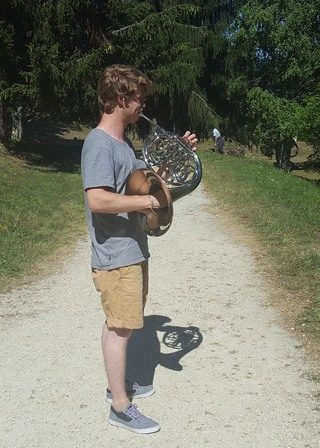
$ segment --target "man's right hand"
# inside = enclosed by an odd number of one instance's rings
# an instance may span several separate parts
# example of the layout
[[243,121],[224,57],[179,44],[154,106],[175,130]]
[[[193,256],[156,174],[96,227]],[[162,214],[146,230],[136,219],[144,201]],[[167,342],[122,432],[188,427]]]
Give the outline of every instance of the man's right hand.
[[164,193],[163,189],[161,189],[157,191],[157,192],[150,196],[152,204],[152,208],[158,209],[156,208],[162,208],[167,206],[167,198],[165,192]]

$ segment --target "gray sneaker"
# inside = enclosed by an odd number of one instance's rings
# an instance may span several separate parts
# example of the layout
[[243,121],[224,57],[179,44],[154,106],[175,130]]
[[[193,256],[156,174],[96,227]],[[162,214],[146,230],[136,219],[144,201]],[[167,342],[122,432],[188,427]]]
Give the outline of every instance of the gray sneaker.
[[156,432],[160,430],[159,424],[153,420],[145,416],[138,411],[137,406],[130,403],[126,409],[122,412],[118,412],[111,406],[109,417],[109,423],[115,426],[124,428],[139,434],[148,434]]
[[[126,382],[126,391],[128,395],[129,398],[144,398],[152,395],[155,391],[153,387],[153,385],[145,385],[147,386],[140,385],[136,383],[132,383]],[[111,390],[107,388],[106,397],[106,401],[109,403],[113,402],[112,401],[112,395]]]

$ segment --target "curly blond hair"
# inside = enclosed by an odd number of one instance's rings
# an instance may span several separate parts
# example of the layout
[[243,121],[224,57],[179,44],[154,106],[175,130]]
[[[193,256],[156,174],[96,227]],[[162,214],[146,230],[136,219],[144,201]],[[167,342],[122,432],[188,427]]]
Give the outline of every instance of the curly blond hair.
[[108,113],[108,114],[112,113],[117,104],[119,95],[122,95],[128,101],[138,95],[144,97],[151,93],[152,83],[147,76],[137,69],[131,66],[115,64],[106,68],[99,79],[97,92],[98,94],[98,101],[101,112]]

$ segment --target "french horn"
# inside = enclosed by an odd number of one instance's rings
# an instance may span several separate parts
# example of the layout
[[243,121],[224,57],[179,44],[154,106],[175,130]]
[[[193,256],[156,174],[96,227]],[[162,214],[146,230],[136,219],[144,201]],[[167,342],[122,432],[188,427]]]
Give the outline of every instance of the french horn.
[[141,113],[140,116],[152,124],[151,130],[144,141],[142,149],[142,156],[148,168],[134,171],[129,177],[126,190],[127,194],[148,194],[153,195],[161,191],[160,195],[161,199],[160,203],[161,207],[157,209],[149,209],[142,212],[137,212],[129,213],[129,219],[133,220],[135,224],[142,228],[143,231],[150,236],[160,236],[167,232],[171,225],[173,218],[173,202],[192,192],[200,183],[202,176],[202,167],[201,162],[198,156],[182,138],[172,133],[165,130]]

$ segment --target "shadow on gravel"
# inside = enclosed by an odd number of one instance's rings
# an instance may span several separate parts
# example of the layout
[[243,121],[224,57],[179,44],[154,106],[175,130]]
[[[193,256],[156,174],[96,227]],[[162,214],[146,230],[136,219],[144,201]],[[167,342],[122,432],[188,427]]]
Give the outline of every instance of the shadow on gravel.
[[[185,327],[165,325],[172,320],[168,317],[160,315],[145,316],[144,328],[134,332],[129,342],[127,353],[127,378],[142,385],[152,385],[156,367],[160,365],[166,368],[180,372],[183,368],[179,361],[185,355],[199,346],[203,339],[199,328],[193,326]],[[175,351],[168,353],[161,353],[161,348],[157,332],[163,333],[162,338],[162,344]]]

